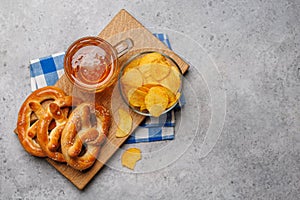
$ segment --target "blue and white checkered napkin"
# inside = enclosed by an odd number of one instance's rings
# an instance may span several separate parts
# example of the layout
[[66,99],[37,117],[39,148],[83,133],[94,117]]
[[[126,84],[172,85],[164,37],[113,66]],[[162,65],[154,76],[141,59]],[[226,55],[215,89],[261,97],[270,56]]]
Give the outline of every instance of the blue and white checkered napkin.
[[[163,115],[158,118],[150,117],[146,117],[144,121],[140,125],[131,135],[127,140],[126,143],[149,142],[154,141],[169,140],[174,139],[175,129],[175,111],[183,105],[185,104],[185,100],[182,94],[179,103],[173,110]],[[64,52],[60,53],[54,54],[53,55],[39,59],[31,60],[30,65],[31,87],[32,91],[45,86],[54,85],[57,81],[64,73],[64,57],[65,53]],[[166,34],[158,33],[153,34],[167,46],[171,48],[168,38]]]

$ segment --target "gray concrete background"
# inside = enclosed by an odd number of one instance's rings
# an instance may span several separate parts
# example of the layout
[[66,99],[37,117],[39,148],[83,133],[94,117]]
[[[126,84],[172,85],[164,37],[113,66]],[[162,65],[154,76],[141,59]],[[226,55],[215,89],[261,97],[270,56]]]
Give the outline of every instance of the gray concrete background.
[[[85,1],[33,1],[22,1],[0,0],[0,63],[1,83],[0,148],[0,199],[217,199],[300,199],[300,94],[300,21],[300,2],[296,0],[277,0],[271,1],[247,0],[170,1],[141,0],[119,1]],[[24,152],[13,132],[16,122],[18,109],[26,96],[30,93],[29,71],[28,64],[29,60],[65,50],[71,42],[82,36],[98,34],[118,11],[122,8],[126,9],[147,27],[156,27],[172,29],[185,34],[200,43],[217,64],[224,79],[227,101],[227,109],[225,122],[222,134],[212,152],[202,159],[198,158],[199,143],[195,140],[187,151],[176,162],[161,170],[149,173],[139,174],[128,173],[105,167],[83,191],[79,191],[68,181],[43,160],[30,156]]]

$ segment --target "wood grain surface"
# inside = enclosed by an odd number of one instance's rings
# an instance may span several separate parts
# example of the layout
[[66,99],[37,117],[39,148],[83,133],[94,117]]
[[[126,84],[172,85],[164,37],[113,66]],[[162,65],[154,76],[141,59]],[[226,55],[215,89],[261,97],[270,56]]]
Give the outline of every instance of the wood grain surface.
[[[63,163],[59,163],[47,158],[47,161],[59,171],[63,175],[68,179],[79,189],[83,189],[125,141],[128,137],[122,138],[116,138],[115,135],[116,130],[115,115],[116,111],[121,107],[129,111],[133,119],[133,127],[132,131],[139,125],[144,118],[144,116],[139,115],[130,110],[123,102],[116,87],[113,86],[100,93],[92,94],[84,92],[72,86],[72,85],[64,74],[55,85],[60,87],[69,95],[75,95],[87,101],[95,102],[103,105],[111,110],[112,118],[112,123],[107,141],[103,146],[100,152],[98,159],[91,168],[83,172],[75,170]],[[180,67],[182,73],[186,72],[189,66],[179,57],[175,53],[171,51],[140,23],[125,10],[121,10],[112,20],[98,36],[108,41],[113,45],[129,36],[134,42],[134,48],[128,53],[123,56],[119,59],[120,65],[135,53],[147,50],[157,50],[165,53],[174,59]]]

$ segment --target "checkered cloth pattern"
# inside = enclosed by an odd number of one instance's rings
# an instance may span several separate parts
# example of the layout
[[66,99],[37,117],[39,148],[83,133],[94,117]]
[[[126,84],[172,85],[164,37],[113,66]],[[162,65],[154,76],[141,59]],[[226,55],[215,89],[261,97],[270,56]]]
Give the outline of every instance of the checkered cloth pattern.
[[[162,115],[158,118],[150,117],[146,117],[144,121],[140,124],[126,141],[126,143],[150,142],[154,141],[169,140],[174,139],[175,133],[175,111],[185,104],[185,100],[182,94],[179,102],[174,109],[167,113]],[[49,56],[38,59],[30,60],[30,67],[31,87],[32,91],[45,86],[54,85],[57,81],[64,73],[64,57],[65,53],[63,52],[61,53],[53,54]],[[154,33],[153,35],[156,37],[171,49],[171,46],[167,35],[160,33]]]

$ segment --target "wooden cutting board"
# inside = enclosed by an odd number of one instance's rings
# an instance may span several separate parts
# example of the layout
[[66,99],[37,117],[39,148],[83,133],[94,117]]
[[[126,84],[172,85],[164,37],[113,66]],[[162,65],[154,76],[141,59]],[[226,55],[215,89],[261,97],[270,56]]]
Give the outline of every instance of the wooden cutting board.
[[[123,39],[130,37],[134,43],[134,48],[128,53],[123,56],[119,60],[121,64],[128,59],[128,57],[138,52],[148,50],[156,50],[164,52],[175,60],[180,67],[182,73],[186,72],[189,66],[179,57],[175,53],[171,51],[140,23],[125,10],[121,10],[112,20],[98,36],[108,41],[113,45]],[[128,137],[122,138],[116,138],[115,134],[117,126],[113,118],[113,122],[111,126],[107,142],[103,146],[100,152],[98,159],[91,168],[83,172],[73,169],[65,164],[56,162],[48,158],[47,161],[59,171],[63,175],[73,183],[77,188],[82,189],[87,185],[96,174],[125,141]],[[112,87],[100,93],[94,94],[88,94],[73,87],[64,74],[58,81],[56,85],[64,90],[69,95],[75,95],[87,101],[95,101],[111,109],[111,113],[114,117],[114,113],[121,107],[128,109],[122,100],[117,90]],[[141,123],[144,117],[135,113],[130,110],[130,113],[133,119],[133,127],[132,131]]]

